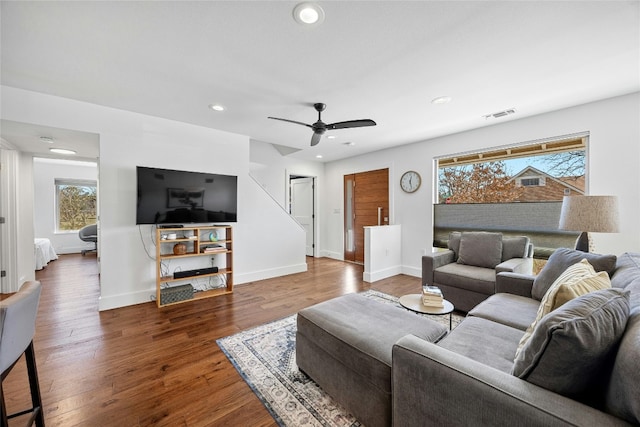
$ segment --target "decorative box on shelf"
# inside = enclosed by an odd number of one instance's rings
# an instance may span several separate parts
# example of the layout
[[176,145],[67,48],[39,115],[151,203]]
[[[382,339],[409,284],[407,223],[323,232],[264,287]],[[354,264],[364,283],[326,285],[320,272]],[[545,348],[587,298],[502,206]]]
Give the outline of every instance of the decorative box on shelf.
[[186,284],[177,286],[162,288],[160,290],[160,304],[163,305],[177,302],[192,299],[194,294],[194,290],[192,284]]

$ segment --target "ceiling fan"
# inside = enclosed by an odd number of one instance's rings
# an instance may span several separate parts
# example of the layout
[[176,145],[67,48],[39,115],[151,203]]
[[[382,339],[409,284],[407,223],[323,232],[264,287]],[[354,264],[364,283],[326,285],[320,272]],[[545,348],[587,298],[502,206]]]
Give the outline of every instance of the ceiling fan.
[[321,112],[325,110],[327,104],[321,103],[315,103],[314,107],[318,114],[318,120],[312,124],[308,124],[292,120],[274,117],[267,117],[270,119],[278,120],[302,125],[313,129],[313,135],[311,139],[311,146],[317,145],[320,141],[322,135],[328,130],[362,127],[371,126],[375,126],[376,122],[369,119],[364,119],[345,121],[328,124],[324,123],[321,119]]

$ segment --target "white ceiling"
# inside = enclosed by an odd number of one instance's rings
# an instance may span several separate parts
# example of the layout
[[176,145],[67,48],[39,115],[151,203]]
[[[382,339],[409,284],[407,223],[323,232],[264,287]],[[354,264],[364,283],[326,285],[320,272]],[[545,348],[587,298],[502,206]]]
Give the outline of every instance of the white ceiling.
[[[1,1],[1,84],[248,135],[253,139],[296,149],[291,157],[313,160],[318,153],[328,161],[515,119],[640,90],[640,1],[318,1],[326,13],[323,25],[305,29],[291,18],[296,1],[53,2]],[[379,124],[374,127],[333,131],[334,140],[324,138],[318,146],[310,147],[311,130],[303,126],[266,119],[269,115],[313,124],[317,116],[311,105],[315,102],[326,102],[325,123],[369,117]],[[514,107],[517,113],[501,119],[484,119],[484,115]],[[450,104],[432,105],[430,100],[445,95],[453,98]],[[207,108],[212,103],[220,103],[228,109],[220,114]]]

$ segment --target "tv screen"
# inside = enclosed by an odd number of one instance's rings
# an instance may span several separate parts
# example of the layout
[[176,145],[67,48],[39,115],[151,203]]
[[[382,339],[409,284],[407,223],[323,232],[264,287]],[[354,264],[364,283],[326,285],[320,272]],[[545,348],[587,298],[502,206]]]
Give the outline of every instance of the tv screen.
[[173,224],[194,223],[237,222],[237,176],[173,170],[137,166],[137,215],[136,224]]

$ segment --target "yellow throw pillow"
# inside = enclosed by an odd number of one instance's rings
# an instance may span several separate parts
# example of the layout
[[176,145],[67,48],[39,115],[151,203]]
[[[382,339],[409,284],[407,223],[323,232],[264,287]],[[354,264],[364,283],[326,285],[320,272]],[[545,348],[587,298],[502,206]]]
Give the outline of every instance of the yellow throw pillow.
[[607,273],[603,271],[598,273],[594,276],[586,277],[580,280],[561,284],[558,289],[552,310],[554,310],[569,301],[582,295],[598,290],[606,289],[611,287],[610,279]]
[[604,272],[597,273],[585,258],[583,260],[567,268],[554,282],[549,288],[542,299],[535,319],[527,329],[520,341],[516,353],[516,359],[524,346],[531,336],[536,326],[543,317],[560,306],[572,299],[590,292],[611,287],[608,274]]

